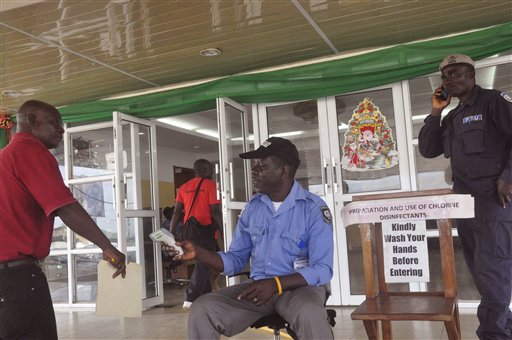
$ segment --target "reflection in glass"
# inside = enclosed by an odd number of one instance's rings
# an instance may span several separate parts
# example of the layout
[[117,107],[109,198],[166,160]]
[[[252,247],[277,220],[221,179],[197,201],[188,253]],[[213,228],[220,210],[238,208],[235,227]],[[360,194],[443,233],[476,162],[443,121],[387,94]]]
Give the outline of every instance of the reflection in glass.
[[226,125],[225,129],[226,133],[225,137],[226,141],[227,157],[228,162],[224,166],[229,168],[229,177],[231,194],[231,200],[245,202],[248,198],[246,190],[246,163],[238,155],[241,153],[245,152],[243,142],[240,137],[244,135],[244,129],[243,112],[232,106],[225,104],[225,111]]
[[241,212],[241,210],[231,209],[230,212],[231,225],[234,226],[233,230],[233,234],[234,233],[236,225],[237,225]]
[[95,302],[97,294],[97,287],[98,275],[97,270],[98,264],[102,257],[102,253],[91,253],[87,254],[82,254],[72,255],[75,266],[75,276],[76,284],[74,297],[76,302]]
[[[477,290],[468,268],[465,262],[459,238],[454,236],[453,241],[454,248],[456,277],[458,288],[458,298],[462,300],[479,300],[480,296]],[[439,239],[436,237],[427,239],[428,245],[429,266],[430,274],[430,281],[427,285],[427,291],[441,291],[444,289],[443,285],[439,243]],[[430,223],[435,221],[426,221]]]
[[420,155],[418,146],[414,146],[414,151],[417,176],[417,182],[418,190],[440,189],[445,188],[452,188],[452,175],[449,160],[442,155],[432,159],[426,159]]
[[325,195],[322,176],[322,161],[320,151],[320,145],[317,104],[316,100],[307,101],[266,107],[267,113],[268,129],[269,137],[276,136],[288,139],[297,147],[301,161],[299,168],[296,175],[296,179],[303,187],[320,196]]
[[126,197],[127,199],[126,208],[130,210],[151,210],[153,207],[153,202],[151,182],[152,175],[151,156],[151,144],[150,127],[129,122],[124,122],[122,127],[123,133],[123,157],[127,158],[123,163],[124,172],[127,184],[126,191]]
[[[338,123],[338,137],[340,148],[340,155],[344,154],[344,145],[348,146],[353,145],[360,148],[374,150],[369,157],[371,157],[372,164],[382,159],[381,166],[370,166],[347,168],[342,168],[343,187],[344,193],[356,193],[374,191],[401,189],[399,171],[396,156],[392,156],[392,161],[388,162],[386,155],[388,148],[391,154],[396,146],[396,130],[394,112],[392,89],[384,89],[382,90],[372,91],[339,96],[336,97],[336,107]],[[349,124],[355,123],[354,116],[354,110],[358,109],[360,104],[366,98],[370,98],[374,105],[378,107],[383,120],[381,136],[374,131],[375,135],[371,138],[375,139],[375,143],[369,144],[371,140],[367,138],[363,138],[363,131],[364,121],[357,122],[360,127],[361,132],[357,136],[346,132],[351,130]],[[360,143],[356,143],[356,137]],[[380,137],[377,139],[373,137],[378,136]]]
[[58,256],[49,256],[45,259],[43,264],[42,269],[47,279],[53,303],[68,303],[68,270],[67,255],[60,255]]
[[152,217],[138,217],[136,218],[126,218],[128,247],[135,246],[135,235],[139,235],[142,245],[137,249],[142,249],[143,253],[139,254],[145,275],[143,285],[146,285],[146,296],[143,298],[148,298],[157,296],[156,273],[155,265],[156,261],[155,255],[158,248],[156,243],[155,243],[149,238],[149,234],[153,231],[153,226],[156,224]]
[[[349,270],[350,274],[350,293],[353,295],[365,295],[364,266],[363,261],[362,246],[359,225],[351,225],[346,228]],[[409,290],[409,283],[391,283],[387,285],[391,291],[404,292]],[[377,261],[374,261],[374,272],[377,272]],[[373,225],[372,230],[373,232]]]
[[52,250],[60,250],[67,249],[67,228],[66,226],[59,217],[55,217],[54,223],[54,227],[53,231],[52,240],[50,248]]
[[[52,155],[54,156],[57,161],[58,164],[62,171],[64,166],[64,140],[62,140],[56,148],[52,149],[49,150]],[[65,177],[63,173],[61,172],[61,174],[63,175],[63,179]]]
[[[114,204],[114,197],[113,184],[111,180],[106,180],[102,181],[97,181],[79,184],[71,184],[70,188],[74,196],[100,228],[102,231],[112,243],[117,243],[117,239],[116,214]],[[74,245],[76,249],[95,247],[93,243],[79,235],[75,234]]]
[[71,158],[72,170],[71,178],[78,178],[114,174],[114,167],[112,162],[114,153],[113,138],[113,132],[112,128],[103,128],[94,130],[81,132],[75,132],[70,134],[72,146]]

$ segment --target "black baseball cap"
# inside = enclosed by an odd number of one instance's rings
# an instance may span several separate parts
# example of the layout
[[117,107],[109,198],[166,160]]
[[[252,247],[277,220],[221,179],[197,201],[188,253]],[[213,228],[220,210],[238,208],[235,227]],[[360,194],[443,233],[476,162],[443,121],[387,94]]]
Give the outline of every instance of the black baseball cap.
[[288,140],[280,137],[270,137],[264,142],[255,150],[240,154],[239,157],[246,159],[258,159],[265,158],[270,156],[274,156],[280,159],[285,163],[297,169],[300,164],[300,160],[298,151],[294,144]]

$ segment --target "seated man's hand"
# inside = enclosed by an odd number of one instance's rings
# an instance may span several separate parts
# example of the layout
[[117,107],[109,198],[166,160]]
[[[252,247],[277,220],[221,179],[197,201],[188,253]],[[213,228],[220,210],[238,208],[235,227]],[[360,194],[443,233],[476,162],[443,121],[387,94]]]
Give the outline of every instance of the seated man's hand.
[[173,258],[185,261],[194,259],[196,257],[196,253],[194,244],[190,241],[185,241],[181,242],[176,242],[176,246],[181,246],[183,250],[183,255],[179,256],[179,253],[174,247],[166,245],[167,244],[162,243],[162,251],[167,253],[171,258]]
[[246,299],[259,306],[269,300],[273,295],[277,293],[277,288],[276,283],[274,279],[266,279],[260,280],[254,282],[245,290],[238,296],[238,300]]

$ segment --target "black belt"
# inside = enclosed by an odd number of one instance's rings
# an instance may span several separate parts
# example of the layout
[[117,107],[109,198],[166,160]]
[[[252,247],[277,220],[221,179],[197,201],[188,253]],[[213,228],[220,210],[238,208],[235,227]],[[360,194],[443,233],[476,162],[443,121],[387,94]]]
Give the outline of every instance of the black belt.
[[12,260],[13,261],[0,262],[0,269],[5,269],[9,268],[16,267],[31,265],[33,264],[38,265],[38,261],[36,259],[32,258],[22,258],[24,259]]

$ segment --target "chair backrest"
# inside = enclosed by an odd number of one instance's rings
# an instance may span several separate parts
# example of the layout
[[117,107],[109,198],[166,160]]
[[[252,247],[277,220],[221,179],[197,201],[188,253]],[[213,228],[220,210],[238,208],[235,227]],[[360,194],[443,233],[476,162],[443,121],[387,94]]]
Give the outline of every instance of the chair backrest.
[[[384,264],[384,252],[382,232],[382,227],[380,223],[372,224],[363,222],[360,226],[362,245],[365,289],[366,297],[373,298],[382,293],[388,293],[389,287],[385,281]],[[454,254],[452,236],[452,224],[450,219],[438,219],[437,224],[439,232],[440,256],[445,297],[456,297],[457,293],[454,262]],[[353,201],[360,201],[424,196],[451,194],[451,190],[445,189],[439,190],[430,190],[421,192],[385,194],[354,196]],[[375,271],[374,260],[376,264],[377,271]]]

